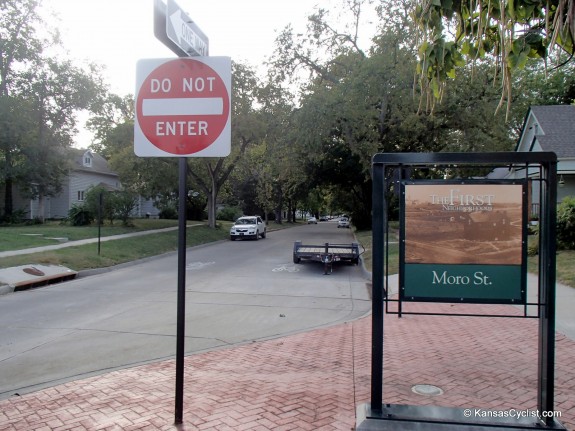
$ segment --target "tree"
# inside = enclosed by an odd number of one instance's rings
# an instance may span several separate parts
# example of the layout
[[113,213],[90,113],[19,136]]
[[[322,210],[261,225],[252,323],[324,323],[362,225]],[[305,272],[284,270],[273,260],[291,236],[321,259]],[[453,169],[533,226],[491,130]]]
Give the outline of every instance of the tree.
[[75,132],[75,113],[79,110],[90,108],[103,90],[96,67],[91,65],[88,71],[75,66],[68,61],[58,61],[43,54],[44,48],[59,44],[58,35],[48,33],[50,39],[36,37],[36,26],[44,25],[37,14],[38,0],[7,0],[0,3],[0,95],[2,107],[0,121],[4,127],[0,145],[0,163],[3,168],[1,181],[5,190],[4,217],[10,219],[13,210],[12,197],[13,186],[17,186],[29,198],[39,198],[41,214],[44,198],[59,192],[63,175],[68,171],[68,162],[65,151],[71,144],[71,137]]
[[87,128],[94,133],[94,141],[89,147],[109,161],[114,154],[125,148],[127,142],[132,142],[132,148],[134,138],[133,133],[135,110],[135,103],[133,95],[120,96],[115,94],[107,94],[101,101],[97,108],[95,113],[86,123]]
[[0,159],[3,175],[2,180],[5,190],[4,217],[10,219],[13,210],[12,197],[13,182],[18,179],[17,165],[22,163],[22,155],[18,149],[24,135],[29,134],[28,127],[32,126],[21,116],[23,112],[30,112],[28,104],[21,99],[11,96],[11,89],[15,73],[15,65],[33,61],[37,54],[41,49],[41,42],[36,38],[34,23],[41,20],[36,12],[37,4],[36,0],[21,1],[14,0],[10,1],[3,1],[0,5],[0,63],[0,93],[2,108],[1,114],[2,130],[0,149]]
[[[521,0],[508,1],[472,0],[468,2],[458,1],[441,1],[418,0],[414,13],[414,19],[419,25],[419,33],[416,38],[420,45],[419,51],[420,57],[418,68],[422,88],[436,100],[440,100],[448,78],[454,78],[456,69],[468,62],[477,62],[489,56],[495,57],[496,70],[501,73],[502,91],[499,108],[507,101],[507,115],[511,109],[512,95],[512,74],[516,71],[524,68],[529,58],[550,59],[553,48],[559,47],[570,56],[566,61],[571,60],[574,53],[575,23],[575,3],[570,0],[557,0],[543,1]],[[554,57],[561,63],[561,56]]]
[[575,102],[575,63],[571,62],[560,68],[556,68],[552,70],[547,70],[541,62],[534,60],[530,60],[526,65],[524,69],[516,71],[513,77],[513,86],[515,90],[515,94],[509,117],[509,127],[513,138],[517,140],[521,133],[525,118],[530,106],[535,105],[572,104]]
[[263,126],[259,120],[256,109],[256,104],[258,96],[259,83],[254,71],[249,67],[240,63],[233,63],[232,78],[232,152],[227,158],[197,158],[189,161],[190,168],[188,171],[193,181],[207,197],[208,215],[208,226],[216,228],[216,207],[217,199],[221,189],[227,181],[238,162],[243,156],[247,148],[260,140]]
[[129,190],[114,190],[109,188],[109,186],[99,185],[90,187],[87,191],[84,203],[85,209],[95,218],[101,216],[102,220],[107,218],[112,225],[115,219],[119,219],[125,227],[130,225],[130,219],[132,211],[137,207],[137,194]]
[[41,23],[41,19],[37,13],[38,0],[3,0],[0,4],[0,39],[2,43],[0,46],[0,96],[5,96],[9,95],[13,78],[16,73],[15,66],[33,62],[42,50],[43,42],[37,38],[35,24]]
[[20,184],[20,188],[29,198],[39,198],[39,212],[43,222],[44,200],[47,196],[54,196],[60,192],[62,181],[69,171],[71,161],[67,150],[71,145],[76,123],[76,111],[92,108],[104,90],[94,79],[98,72],[95,66],[86,71],[73,65],[70,61],[56,61],[50,58],[40,58],[36,67],[23,73],[17,80],[18,92],[33,102],[34,114],[34,138],[27,142],[23,148],[27,160],[25,180]]
[[12,193],[14,184],[20,181],[24,176],[26,157],[23,149],[26,144],[32,138],[33,122],[32,107],[28,101],[19,97],[14,97],[3,94],[0,98],[0,170],[2,177],[0,180],[4,185],[5,192],[4,201],[4,214],[0,214],[0,218],[11,222],[13,211],[13,198]]

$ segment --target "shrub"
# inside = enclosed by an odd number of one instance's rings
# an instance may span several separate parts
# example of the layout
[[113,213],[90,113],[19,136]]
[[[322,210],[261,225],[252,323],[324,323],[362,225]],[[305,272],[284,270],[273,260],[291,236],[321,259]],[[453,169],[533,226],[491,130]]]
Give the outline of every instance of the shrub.
[[115,204],[115,195],[109,191],[105,186],[101,185],[91,186],[86,192],[84,203],[87,210],[93,215],[94,219],[101,215],[102,221],[108,219],[111,225],[116,217]]
[[575,196],[569,196],[564,198],[557,210],[557,244],[559,249],[575,249]]
[[167,206],[163,208],[162,208],[160,212],[159,213],[159,218],[162,219],[178,219],[178,211],[175,207],[171,206]]
[[73,204],[68,213],[68,219],[70,223],[74,226],[83,226],[91,224],[94,219],[94,217],[85,205],[79,205]]
[[27,212],[23,210],[19,209],[20,210],[15,210],[9,215],[4,214],[0,218],[0,223],[4,224],[19,224],[23,223],[26,219],[27,215]]
[[114,203],[114,210],[115,216],[121,220],[124,226],[133,226],[133,224],[130,220],[132,212],[137,207],[138,199],[138,195],[135,193],[128,190],[123,190],[119,191],[113,192],[114,198],[113,205]]
[[227,207],[218,211],[216,218],[218,220],[230,221],[234,221],[239,217],[242,215],[242,210],[237,207]]

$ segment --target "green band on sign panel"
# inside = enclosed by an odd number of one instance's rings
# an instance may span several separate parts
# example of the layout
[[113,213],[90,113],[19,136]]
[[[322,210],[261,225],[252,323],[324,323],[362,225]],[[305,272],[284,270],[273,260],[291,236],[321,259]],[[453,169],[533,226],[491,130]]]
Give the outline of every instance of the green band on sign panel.
[[401,299],[405,301],[473,302],[482,303],[516,303],[520,304],[525,302],[525,297],[522,287],[522,270],[521,265],[475,265],[405,264],[404,285],[401,291]]

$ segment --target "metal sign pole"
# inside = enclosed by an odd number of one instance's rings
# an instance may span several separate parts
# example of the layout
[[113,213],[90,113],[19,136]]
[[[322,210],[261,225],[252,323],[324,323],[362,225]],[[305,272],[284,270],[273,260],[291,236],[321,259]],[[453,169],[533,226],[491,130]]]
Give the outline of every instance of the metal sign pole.
[[98,214],[98,256],[100,256],[101,248],[101,234],[102,216],[103,196],[103,191],[100,191],[99,195]]
[[[170,83],[172,78],[181,82],[183,62],[141,60],[138,64],[143,68],[156,64],[152,70],[146,70],[141,77],[137,73],[138,91],[136,95],[135,154],[146,157],[162,156],[179,156],[179,214],[177,321],[176,356],[175,421],[176,426],[183,423],[184,364],[185,336],[186,253],[187,157],[227,157],[231,149],[230,93],[231,83],[231,59],[227,57],[215,57],[192,61],[190,57],[200,56],[209,57],[209,40],[191,18],[184,13],[174,0],[169,0],[167,5],[161,0],[154,0],[154,35],[165,45],[181,58],[188,59],[186,68],[190,68],[190,64],[212,74],[204,79],[214,80],[214,88],[206,89],[201,98],[219,98],[223,104],[223,113],[201,123],[214,125],[210,139],[206,141],[204,136],[190,135],[180,140],[168,135],[168,139],[161,139],[154,125],[146,124],[143,112],[144,98],[158,101],[151,96],[151,89],[145,90],[145,83],[150,84],[161,77],[153,74],[160,74],[163,81]],[[180,98],[181,94],[167,92],[166,99]],[[191,114],[184,112],[190,121],[196,122],[198,113]],[[171,118],[172,109],[168,108],[159,114]],[[196,69],[196,80],[205,78]],[[192,75],[185,75],[184,79],[191,81]],[[194,41],[190,43],[188,37],[192,33]],[[160,111],[165,108],[161,102]],[[216,70],[205,64],[210,63]],[[206,152],[207,147],[211,150]]]
[[178,217],[179,223],[178,236],[178,254],[177,307],[177,328],[176,351],[176,371],[175,416],[175,424],[182,424],[183,420],[183,403],[184,381],[184,362],[185,340],[185,307],[186,285],[186,274],[185,270],[186,260],[186,196],[187,158],[183,157],[179,159],[179,208]]

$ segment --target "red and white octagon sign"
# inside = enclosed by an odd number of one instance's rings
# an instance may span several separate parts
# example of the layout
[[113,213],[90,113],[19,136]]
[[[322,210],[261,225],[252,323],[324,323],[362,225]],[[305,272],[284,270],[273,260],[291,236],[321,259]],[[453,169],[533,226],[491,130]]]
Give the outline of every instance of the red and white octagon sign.
[[139,60],[137,66],[136,89],[136,115],[134,129],[134,150],[136,155],[144,157],[224,157],[229,155],[231,147],[230,104],[231,82],[231,57],[194,57],[190,58]]

